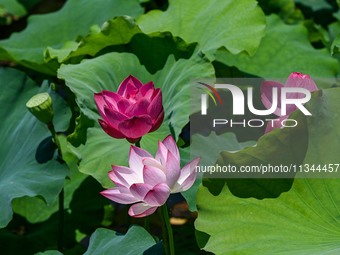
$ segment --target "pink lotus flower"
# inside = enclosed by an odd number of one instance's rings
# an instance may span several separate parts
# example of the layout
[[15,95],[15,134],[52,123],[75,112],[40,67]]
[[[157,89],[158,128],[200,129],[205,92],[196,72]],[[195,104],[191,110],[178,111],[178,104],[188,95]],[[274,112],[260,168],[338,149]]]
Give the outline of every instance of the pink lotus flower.
[[130,147],[129,160],[129,167],[119,166],[112,166],[112,171],[109,172],[110,179],[115,183],[116,187],[101,192],[102,195],[115,202],[123,204],[133,204],[128,211],[129,215],[135,217],[143,217],[154,213],[158,207],[162,206],[166,201],[171,193],[175,193],[187,190],[191,187],[195,180],[197,174],[195,170],[200,158],[196,158],[180,169],[180,156],[176,143],[170,135],[161,142],[159,142],[158,149],[155,158],[148,152],[140,148],[133,146]]
[[141,137],[150,132],[152,132],[158,129],[162,123],[164,116],[164,112],[162,102],[162,96],[160,88],[155,89],[153,82],[151,82],[144,84],[136,78],[130,75],[120,84],[116,93],[104,90],[104,91],[95,94],[94,97],[99,112],[103,119],[99,119],[99,123],[105,132],[112,137],[120,139],[125,138],[132,143],[139,141]]
[[[280,83],[272,81],[266,81],[262,83],[261,88],[261,100],[264,105],[268,110],[272,105],[272,88],[274,87],[278,88],[278,98],[281,99],[281,88],[286,87],[294,87],[303,88],[307,89],[312,92],[318,90],[316,85],[309,75],[296,72],[292,72],[284,85]],[[272,129],[281,127],[281,122],[286,119],[287,119],[290,114],[298,108],[292,104],[287,105],[286,110],[287,115],[281,116],[281,103],[278,99],[278,106],[274,112],[280,118],[273,122],[273,126],[271,121],[266,128],[265,133],[270,132]],[[302,98],[304,95],[300,93],[288,93],[287,98],[291,99],[295,99]]]

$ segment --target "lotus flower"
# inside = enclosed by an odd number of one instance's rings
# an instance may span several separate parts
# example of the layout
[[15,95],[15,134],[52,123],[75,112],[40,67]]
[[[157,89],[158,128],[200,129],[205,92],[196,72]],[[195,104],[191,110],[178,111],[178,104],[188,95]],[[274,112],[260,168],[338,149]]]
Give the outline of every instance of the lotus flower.
[[180,155],[176,143],[172,137],[168,136],[163,141],[159,143],[155,158],[148,152],[131,144],[129,156],[129,167],[119,166],[112,166],[112,171],[109,172],[110,179],[115,183],[116,187],[101,192],[102,195],[115,202],[123,204],[133,204],[128,211],[129,215],[135,217],[143,217],[154,213],[158,207],[162,206],[166,201],[171,193],[175,193],[187,190],[191,187],[195,180],[197,174],[195,169],[199,162],[199,158],[194,159],[181,169],[180,166]]
[[[262,83],[261,90],[261,100],[264,105],[268,110],[272,105],[272,88],[274,87],[278,88],[278,98],[281,99],[281,88],[286,87],[294,87],[303,88],[307,89],[312,92],[318,90],[316,85],[309,75],[296,72],[292,72],[284,85],[280,83],[272,81],[266,81]],[[281,113],[281,104],[279,99],[278,106],[274,112],[279,117],[272,125],[271,121],[267,126],[265,132],[266,133],[270,131],[275,128],[280,128],[283,120],[287,119],[290,114],[298,108],[294,104],[290,104],[286,106],[286,115],[282,116]],[[300,93],[288,93],[286,97],[290,99],[294,99],[302,98],[304,95]]]
[[94,98],[99,112],[103,119],[99,119],[99,123],[105,132],[112,137],[120,139],[125,138],[132,143],[139,141],[141,137],[150,132],[152,132],[158,129],[162,123],[164,116],[164,112],[162,102],[162,96],[160,88],[155,89],[153,82],[151,82],[144,84],[136,78],[130,75],[118,87],[117,93],[105,90],[94,95]]

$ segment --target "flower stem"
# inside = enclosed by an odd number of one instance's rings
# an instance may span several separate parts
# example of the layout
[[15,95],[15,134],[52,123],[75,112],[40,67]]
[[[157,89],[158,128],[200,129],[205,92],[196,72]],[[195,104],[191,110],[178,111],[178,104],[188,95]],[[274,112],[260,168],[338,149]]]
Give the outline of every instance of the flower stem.
[[146,230],[147,231],[150,233],[151,233],[150,228],[150,218],[151,217],[148,216],[144,217],[144,227]]
[[[64,189],[63,187],[59,194],[59,199],[58,218],[58,230],[57,243],[57,247],[58,251],[62,252],[63,248],[64,223]],[[61,149],[59,144],[57,134],[53,123],[51,120],[51,122],[47,124],[47,126],[53,138],[54,143],[57,145],[58,149],[58,153],[61,158],[62,158],[62,156]]]
[[164,204],[164,205],[160,207],[162,219],[162,228],[163,242],[165,250],[165,253],[168,255],[175,255],[174,243],[172,229],[169,218],[168,209],[166,204]]
[[140,138],[135,144],[136,147],[141,148],[140,142],[141,140]]
[[56,137],[55,138],[56,134],[56,133],[53,122],[51,122],[47,124],[47,126],[54,140]]
[[58,227],[58,238],[57,245],[58,251],[62,252],[63,248],[63,241],[64,223],[64,190],[63,188],[59,194],[59,209],[58,214],[59,218]]

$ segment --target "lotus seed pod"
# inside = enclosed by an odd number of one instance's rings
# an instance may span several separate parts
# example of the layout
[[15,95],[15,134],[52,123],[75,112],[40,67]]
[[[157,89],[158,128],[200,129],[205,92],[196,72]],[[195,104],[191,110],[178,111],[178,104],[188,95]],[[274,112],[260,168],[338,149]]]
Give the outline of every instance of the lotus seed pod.
[[26,106],[31,113],[39,120],[44,123],[47,124],[51,123],[53,119],[53,114],[52,99],[49,94],[45,92],[46,93],[40,93],[36,95],[33,96],[26,104]]

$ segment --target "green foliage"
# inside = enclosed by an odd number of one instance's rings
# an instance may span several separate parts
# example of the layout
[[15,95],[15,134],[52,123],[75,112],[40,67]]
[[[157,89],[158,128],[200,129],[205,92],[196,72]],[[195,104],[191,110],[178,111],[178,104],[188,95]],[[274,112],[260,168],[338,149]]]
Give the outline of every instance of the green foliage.
[[[182,167],[194,157],[201,157],[201,165],[223,164],[257,166],[262,164],[303,165],[326,165],[339,163],[340,137],[339,91],[340,14],[336,1],[316,0],[243,1],[231,0],[220,1],[154,0],[70,0],[66,1],[16,0],[0,0],[0,19],[1,31],[0,50],[0,209],[0,254],[143,254],[163,254],[159,219],[156,213],[144,222],[126,217],[127,206],[114,204],[99,194],[101,190],[114,186],[108,176],[111,165],[127,165],[130,144],[125,139],[115,139],[107,135],[98,124],[99,115],[94,100],[94,94],[103,90],[116,91],[119,84],[129,75],[134,75],[144,83],[151,81],[162,90],[165,119],[160,129],[143,137],[140,146],[155,155],[158,141],[172,133],[180,147]],[[196,228],[196,241],[202,249],[219,254],[294,254],[338,254],[339,250],[339,174],[310,171],[279,178],[212,178],[208,175],[199,176],[193,186],[183,194],[191,211],[197,211]],[[243,77],[278,78],[286,79],[290,73],[296,71],[308,74],[315,80],[319,89],[305,106],[314,115],[306,116],[297,111],[291,117],[299,121],[296,128],[278,129],[264,135],[264,128],[257,129],[233,127],[222,132],[204,132],[190,136],[188,126],[200,110],[200,91],[196,90],[197,79],[208,79],[212,84],[217,77],[237,78]],[[38,121],[25,107],[27,100],[39,92],[48,92],[52,97],[54,113],[53,128]],[[199,253],[198,247],[189,247],[193,242],[195,213],[190,213],[183,204],[186,225],[175,227],[176,252],[187,254]],[[63,246],[58,248],[57,241],[61,214],[64,218]],[[261,107],[260,83],[254,86],[254,106]],[[229,96],[223,99],[223,106],[227,111],[226,118],[232,118],[230,108],[233,102]],[[62,213],[58,212],[58,194],[63,189],[65,194]],[[199,254],[210,254],[202,250]]]
[[63,254],[58,251],[50,250],[49,251],[41,252],[40,252],[35,255],[61,255]]
[[101,25],[106,21],[116,16],[126,15],[137,16],[141,14],[141,9],[138,4],[138,0],[102,0],[98,1],[74,0],[69,0],[62,9],[56,12],[48,14],[30,16],[29,23],[26,29],[20,33],[14,34],[8,39],[0,41],[0,60],[13,61],[21,65],[34,70],[51,75],[55,75],[56,70],[58,66],[56,63],[44,64],[44,52],[47,47],[59,48],[65,43],[75,39],[79,36],[84,36],[88,32],[90,27],[94,25]]
[[[54,245],[55,241],[54,238],[57,232],[58,227],[58,223],[56,215],[55,215],[49,219],[49,220],[39,224],[30,224],[25,221],[25,219],[17,216],[15,216],[13,221],[4,229],[0,229],[1,248],[2,254],[15,254],[19,255],[34,254],[47,249],[54,249]],[[69,228],[71,222],[67,220],[65,223],[70,224],[66,225],[65,240],[65,245],[69,246],[74,241],[74,236],[70,228]]]
[[332,44],[331,48],[331,52],[332,54],[336,54],[340,53],[340,37],[338,34]]
[[[314,114],[312,118],[307,118],[308,134],[308,148],[304,163],[315,164],[331,164],[336,162],[338,157],[338,152],[340,148],[340,144],[337,139],[340,133],[340,117],[336,106],[340,97],[340,88],[333,88],[331,89],[322,90],[313,95],[312,99],[307,105]],[[325,176],[331,178],[340,177],[340,172],[333,172]]]
[[324,9],[328,9],[332,8],[332,6],[328,1],[324,0],[295,0],[296,3],[299,3],[305,6],[310,8],[315,11]]
[[175,36],[179,36],[189,43],[198,42],[203,53],[209,53],[213,54],[219,48],[224,47],[232,53],[235,54],[245,51],[252,55],[256,52],[261,39],[264,36],[265,22],[264,16],[260,8],[256,7],[257,3],[253,0],[239,1],[220,1],[216,0],[210,1],[199,0],[194,3],[188,1],[183,0],[179,1],[170,1],[170,6],[164,13],[158,10],[152,11],[142,16],[138,19],[138,23],[143,31],[147,33],[169,31]]
[[[239,143],[234,133],[225,133],[221,135],[217,135],[213,131],[209,136],[205,137],[199,134],[192,135],[190,150],[190,154],[188,158],[193,158],[200,157],[200,165],[214,165],[216,160],[219,156],[222,150],[234,151],[234,152],[242,149],[245,147],[254,145],[254,141],[250,141]],[[193,211],[197,211],[196,202],[196,195],[198,188],[201,183],[202,176],[199,176],[193,186],[188,190],[182,193],[189,205],[189,209]]]
[[[301,254],[313,251],[317,254],[330,254],[340,248],[333,242],[340,233],[338,223],[335,219],[339,213],[339,202],[335,196],[339,185],[339,172],[312,171],[298,172],[291,190],[284,179],[269,179],[257,180],[250,182],[246,180],[227,180],[229,189],[225,187],[224,183],[211,180],[203,185],[207,187],[201,187],[198,196],[199,217],[196,223],[197,229],[207,233],[211,237],[203,248],[223,255],[223,250],[227,250],[234,254],[241,250],[243,254],[254,254],[254,250],[260,250],[262,254],[272,254],[273,252],[281,254]],[[314,93],[312,99],[307,105],[308,109],[314,113],[313,117],[307,118],[299,128],[294,130],[284,129],[268,133],[259,140],[256,147],[247,148],[233,154],[226,152],[221,153],[221,165],[228,163],[238,166],[242,165],[255,166],[261,163],[275,165],[281,164],[288,165],[292,164],[297,166],[306,164],[327,165],[331,162],[337,162],[338,157],[339,143],[333,138],[339,136],[339,129],[340,119],[338,114],[334,114],[330,117],[335,108],[331,106],[340,99],[340,89],[329,89]],[[273,241],[265,245],[259,240],[265,240],[270,235]],[[258,200],[250,197],[261,198],[279,196],[276,200],[270,199]],[[204,221],[212,216],[217,218],[212,224],[211,220],[209,225]],[[300,121],[306,117],[298,113],[294,116]],[[309,223],[313,221],[316,226],[329,226],[324,228],[315,228]],[[216,187],[219,183],[219,189],[216,193]],[[226,235],[221,235],[221,231],[225,231]],[[279,195],[283,191],[289,192]],[[250,244],[244,247],[243,243]],[[281,226],[279,231],[276,226]],[[325,240],[320,239],[321,235]],[[323,212],[328,212],[326,216]]]
[[95,56],[96,53],[108,46],[123,44],[128,43],[134,35],[142,32],[139,28],[134,22],[132,18],[128,16],[114,18],[104,23],[101,29],[96,27],[92,27],[92,31],[87,36],[83,38],[78,42],[70,42],[66,44],[63,48],[59,49],[55,49],[48,47],[45,54],[48,61],[54,58],[58,58],[58,62],[63,62],[68,59],[73,57],[85,55]]
[[221,165],[231,164],[239,167],[243,165],[258,166],[263,164],[280,165],[287,165],[294,164],[298,165],[302,163],[306,153],[308,141],[304,120],[302,119],[299,123],[298,127],[291,129],[287,128],[282,130],[276,129],[261,137],[257,142],[256,146],[246,148],[235,153],[226,151],[222,152],[220,158],[217,163]]
[[[213,165],[216,161],[222,151],[227,151],[236,152],[246,147],[249,147],[255,145],[255,141],[248,141],[239,143],[234,133],[225,133],[218,136],[215,132],[211,132],[208,137],[198,134],[192,136],[191,148],[190,152],[192,157],[201,157],[201,165]],[[209,150],[206,150],[208,146]],[[205,145],[204,147],[201,145]]]
[[294,24],[299,23],[304,20],[304,18],[303,14],[299,8],[298,9],[294,1],[295,0],[258,0],[259,4],[267,15],[275,13],[279,15],[285,23],[290,24]]
[[[18,18],[23,16],[26,15],[26,11],[24,7],[18,1],[14,0],[1,0],[0,3],[0,26],[1,24],[1,23],[5,23],[7,25],[11,24],[13,20],[18,19]],[[1,21],[4,19],[4,22]]]
[[297,178],[290,190],[276,199],[270,199],[258,200],[254,198],[240,198],[233,195],[225,185],[219,196],[212,195],[206,187],[200,187],[198,195],[199,216],[195,224],[196,228],[209,234],[210,238],[203,248],[216,254],[261,254],[265,255],[280,254],[294,255],[307,254],[335,254],[339,252],[340,248],[337,240],[340,234],[340,227],[337,219],[339,214],[339,198],[338,193],[339,179],[311,179]]
[[307,73],[313,77],[318,78],[332,78],[338,73],[339,65],[337,61],[331,57],[327,49],[315,49],[309,42],[306,28],[302,24],[292,25],[287,25],[275,15],[272,15],[267,18],[268,26],[266,36],[264,37],[258,50],[254,56],[250,56],[246,54],[242,53],[238,55],[234,55],[224,50],[220,50],[216,60],[230,66],[235,66],[242,71],[254,75],[262,77],[287,77],[288,74],[294,71],[298,71],[303,73]]
[[2,147],[0,151],[0,157],[1,161],[0,172],[1,177],[0,184],[0,203],[2,210],[0,217],[0,226],[3,227],[7,225],[12,216],[11,202],[15,198],[27,196],[40,196],[49,204],[55,201],[64,183],[64,179],[68,171],[66,166],[55,160],[51,160],[44,164],[40,164],[35,160],[36,149],[39,144],[45,137],[49,135],[48,130],[45,126],[34,118],[27,110],[25,104],[34,94],[38,93],[39,89],[25,74],[16,70],[7,68],[0,69],[1,85],[3,92],[1,96],[2,107],[0,108],[1,126],[1,134],[0,140]]
[[[30,197],[27,196],[15,199],[12,203],[13,211],[19,215],[24,217],[31,223],[37,223],[46,221],[50,218],[52,214],[56,213],[58,210],[58,200],[55,200],[52,204],[47,205],[45,201],[38,197]],[[73,194],[75,190],[79,187],[86,177],[87,176],[80,173],[78,173],[66,180],[64,185],[65,199],[65,203],[64,201],[65,208],[69,208],[69,205],[72,200]]]
[[140,252],[146,250],[155,244],[154,240],[149,234],[146,230],[141,227],[137,226],[132,226],[129,230],[125,235],[120,235],[113,231],[106,229],[97,229],[91,237],[89,247],[85,254],[85,255],[96,254],[101,254],[106,255],[112,254],[113,249],[117,255],[126,255],[124,254],[137,255],[142,253]]

